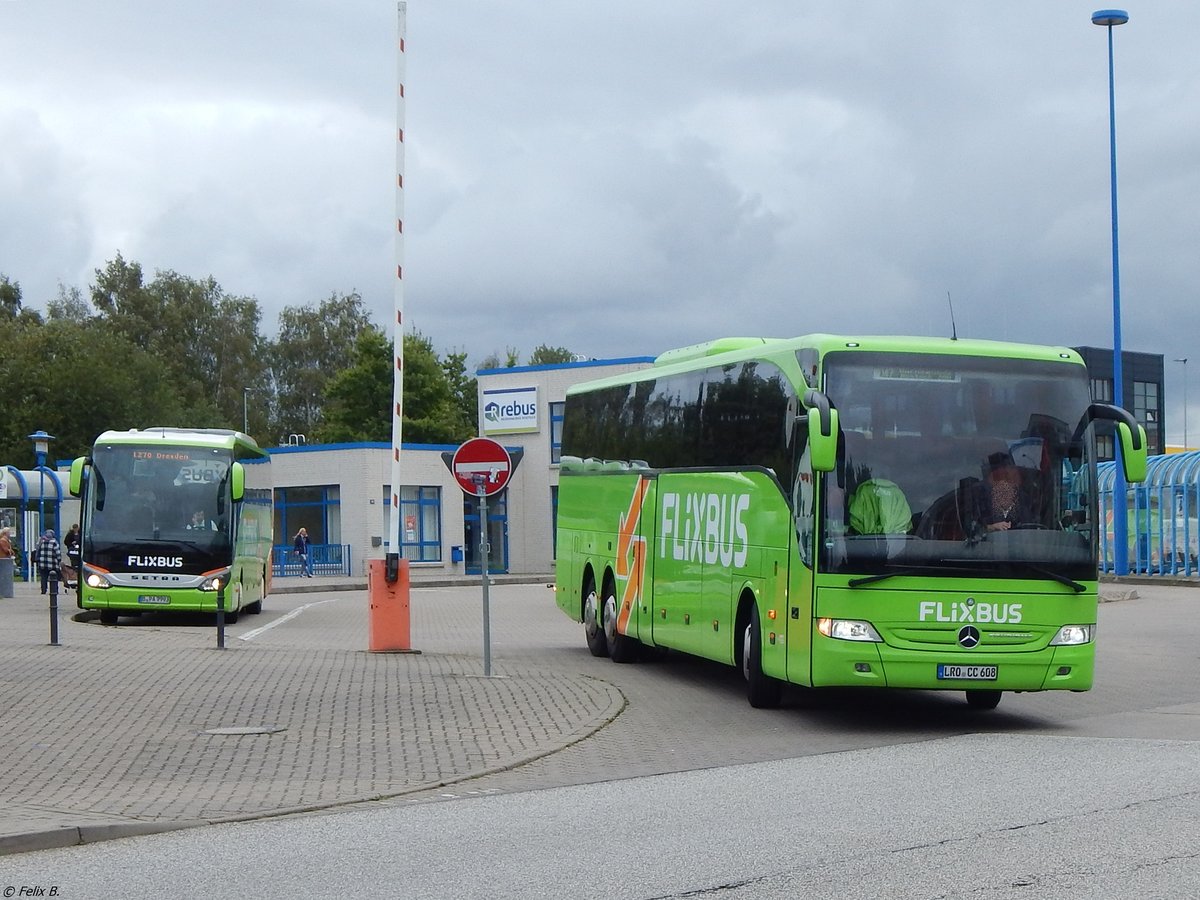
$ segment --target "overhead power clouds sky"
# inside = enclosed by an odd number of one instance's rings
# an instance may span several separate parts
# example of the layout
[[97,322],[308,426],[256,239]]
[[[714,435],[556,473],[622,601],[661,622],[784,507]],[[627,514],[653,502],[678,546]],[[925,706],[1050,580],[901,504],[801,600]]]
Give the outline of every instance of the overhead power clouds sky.
[[[1023,0],[997,5],[958,2],[621,0],[600,4],[559,0],[411,0],[407,7],[405,321],[443,349],[466,349],[475,363],[489,353],[549,344],[591,357],[644,355],[724,335],[788,336],[816,331],[950,335],[949,293],[960,336],[1112,346],[1107,30],[1090,23],[1095,4]],[[88,290],[95,269],[119,253],[145,267],[216,279],[229,292],[258,298],[270,333],[279,309],[358,289],[380,325],[391,326],[393,303],[397,4],[388,0],[216,0],[187,4],[145,0],[0,0],[0,272],[21,283],[27,305],[42,308],[62,284]],[[1200,18],[1181,0],[1129,6],[1130,22],[1115,29],[1122,303],[1125,348],[1166,355],[1169,441],[1181,439],[1183,371],[1200,369],[1200,203]]]

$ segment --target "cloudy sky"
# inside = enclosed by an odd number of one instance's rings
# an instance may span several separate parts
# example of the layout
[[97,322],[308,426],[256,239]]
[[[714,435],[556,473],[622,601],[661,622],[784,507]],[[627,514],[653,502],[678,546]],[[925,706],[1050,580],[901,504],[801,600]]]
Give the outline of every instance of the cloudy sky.
[[[543,342],[594,358],[645,355],[722,335],[790,336],[815,331],[950,334],[949,292],[961,336],[1111,347],[1112,315],[1106,32],[1089,21],[1096,6],[1070,0],[1013,0],[1003,5],[963,2],[615,0],[600,4],[560,0],[410,0],[407,6],[405,318],[440,350],[465,349],[473,362],[512,346],[524,356]],[[258,298],[270,333],[282,306],[318,302],[334,292],[360,291],[381,326],[393,311],[397,4],[392,0],[212,0],[190,4],[145,0],[0,0],[0,272],[21,283],[27,306],[43,307],[63,283],[87,291],[96,268],[119,253],[147,269],[213,277],[229,292]],[[1134,5],[1115,37],[1124,347],[1167,357],[1168,440],[1182,439],[1183,371],[1191,369],[1191,426],[1200,434],[1200,18],[1181,0]]]

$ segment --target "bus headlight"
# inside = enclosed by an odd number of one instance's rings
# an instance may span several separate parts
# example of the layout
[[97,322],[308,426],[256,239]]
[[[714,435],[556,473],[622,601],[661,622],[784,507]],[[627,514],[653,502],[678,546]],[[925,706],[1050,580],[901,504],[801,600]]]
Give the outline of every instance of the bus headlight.
[[207,573],[204,578],[199,588],[201,591],[212,592],[218,591],[222,585],[228,585],[230,569],[223,569],[219,571]]
[[857,620],[848,620],[825,618],[818,618],[817,623],[818,631],[826,637],[842,640],[868,642],[882,642],[882,638],[869,622]]
[[111,586],[107,578],[101,573],[94,571],[90,571],[86,573],[85,582],[90,588],[99,589],[107,589]]
[[1050,642],[1050,646],[1079,645],[1091,642],[1094,638],[1095,625],[1065,625],[1060,628],[1055,636]]

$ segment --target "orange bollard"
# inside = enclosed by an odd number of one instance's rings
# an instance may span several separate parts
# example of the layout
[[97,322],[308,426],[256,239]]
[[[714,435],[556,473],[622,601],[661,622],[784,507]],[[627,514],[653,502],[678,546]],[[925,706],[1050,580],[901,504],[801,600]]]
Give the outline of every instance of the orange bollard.
[[386,561],[382,559],[369,560],[368,569],[369,628],[368,651],[373,652],[414,652],[411,647],[409,590],[410,586],[408,561],[400,559],[397,580],[391,584],[385,579]]

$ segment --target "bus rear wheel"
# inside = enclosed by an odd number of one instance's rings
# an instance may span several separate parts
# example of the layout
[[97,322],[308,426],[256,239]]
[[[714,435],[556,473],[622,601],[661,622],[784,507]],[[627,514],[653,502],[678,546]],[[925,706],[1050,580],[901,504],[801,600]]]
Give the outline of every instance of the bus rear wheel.
[[592,655],[596,657],[608,657],[608,647],[607,638],[599,620],[598,600],[594,584],[589,580],[585,588],[582,615],[587,645]]
[[742,652],[742,671],[747,684],[747,699],[753,708],[774,708],[780,705],[782,694],[782,682],[763,673],[761,664],[762,638],[759,616],[756,604],[752,604],[749,621],[743,633]]
[[603,622],[609,657],[616,663],[630,663],[636,660],[638,645],[636,640],[619,632],[617,626],[617,602],[615,596],[615,591],[611,584],[606,582],[602,612]]
[[984,710],[992,710],[996,708],[1001,699],[1002,691],[996,690],[978,690],[965,692],[968,705],[973,709]]

